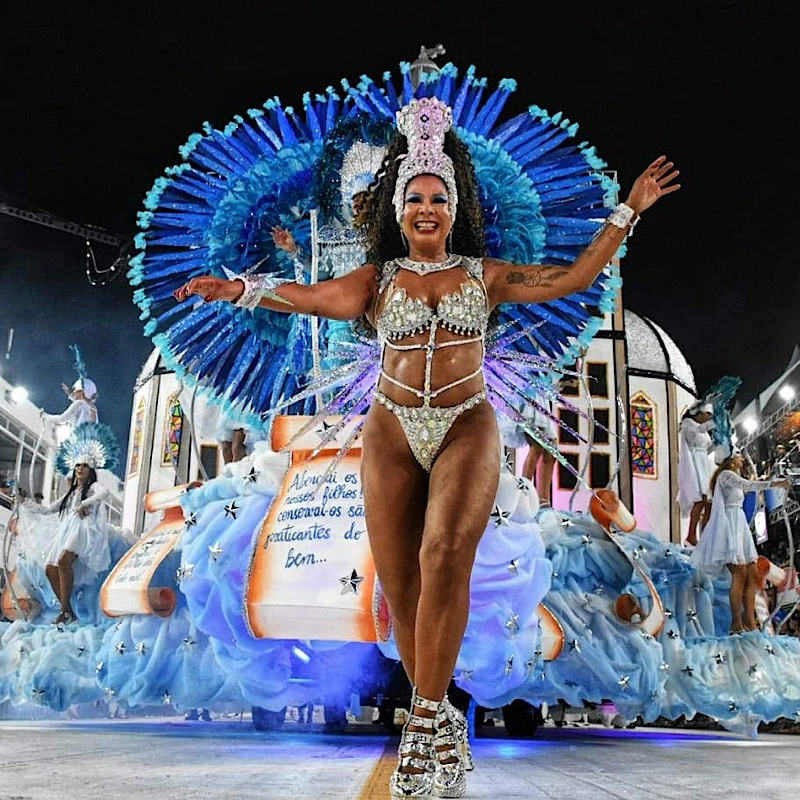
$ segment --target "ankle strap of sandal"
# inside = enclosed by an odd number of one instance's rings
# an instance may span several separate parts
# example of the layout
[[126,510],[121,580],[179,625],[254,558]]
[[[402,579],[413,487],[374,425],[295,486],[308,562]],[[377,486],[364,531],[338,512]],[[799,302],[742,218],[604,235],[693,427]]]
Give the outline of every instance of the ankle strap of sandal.
[[417,706],[423,710],[438,712],[442,704],[442,701],[435,701],[429,700],[421,696],[418,694],[415,686],[412,692],[412,713],[413,711],[413,706]]

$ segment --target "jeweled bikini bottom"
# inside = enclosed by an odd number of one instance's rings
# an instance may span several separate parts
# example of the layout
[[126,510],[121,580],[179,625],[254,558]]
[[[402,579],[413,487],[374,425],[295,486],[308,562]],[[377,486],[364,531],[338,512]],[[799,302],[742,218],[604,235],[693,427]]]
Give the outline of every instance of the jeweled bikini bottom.
[[426,472],[430,472],[434,460],[448,431],[458,416],[482,402],[486,397],[486,389],[482,390],[456,406],[404,406],[396,403],[376,389],[374,395],[377,401],[384,406],[398,418],[413,455]]

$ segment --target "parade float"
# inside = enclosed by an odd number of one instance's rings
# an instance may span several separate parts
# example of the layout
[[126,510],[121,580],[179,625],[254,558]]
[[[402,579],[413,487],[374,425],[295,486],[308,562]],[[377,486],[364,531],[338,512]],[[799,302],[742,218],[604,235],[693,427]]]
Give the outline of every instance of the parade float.
[[[359,427],[369,403],[375,346],[355,329],[349,342],[328,351],[329,329],[297,315],[172,299],[173,291],[192,275],[261,272],[313,282],[323,255],[319,228],[339,215],[339,172],[355,142],[384,145],[398,108],[413,97],[436,96],[452,106],[456,128],[476,161],[491,254],[519,261],[568,265],[594,234],[617,197],[614,172],[578,134],[578,124],[536,105],[504,121],[503,109],[517,82],[507,78],[491,91],[473,67],[437,66],[422,53],[419,60],[380,77],[304,95],[297,110],[274,97],[220,128],[208,123],[180,149],[181,160],[156,180],[138,217],[140,231],[128,276],[153,353],[134,386],[122,521],[135,543],[119,548],[107,576],[83,592],[77,625],[52,626],[52,599],[30,559],[8,564],[0,647],[0,702],[34,703],[57,711],[105,699],[136,708],[282,711],[317,701],[334,708],[377,702],[399,685],[391,616],[375,576],[364,520],[359,471]],[[678,419],[698,394],[691,371],[669,336],[654,323],[622,308],[622,248],[590,289],[557,302],[501,309],[487,364],[489,393],[500,407],[509,386],[523,384],[534,397],[556,398],[561,441],[552,508],[541,508],[531,482],[519,475],[520,453],[509,447],[493,513],[478,550],[471,588],[473,603],[453,684],[478,707],[611,704],[623,723],[708,716],[730,730],[753,735],[760,723],[800,714],[800,644],[769,629],[729,636],[728,579],[710,580],[692,568],[675,505]],[[260,435],[244,459],[224,464],[211,431],[221,413]],[[274,245],[270,232],[276,224],[288,229],[312,259],[306,272]],[[583,364],[575,395],[559,395],[540,359],[560,370]],[[325,358],[336,361],[326,385]],[[349,389],[330,398],[351,377]]]

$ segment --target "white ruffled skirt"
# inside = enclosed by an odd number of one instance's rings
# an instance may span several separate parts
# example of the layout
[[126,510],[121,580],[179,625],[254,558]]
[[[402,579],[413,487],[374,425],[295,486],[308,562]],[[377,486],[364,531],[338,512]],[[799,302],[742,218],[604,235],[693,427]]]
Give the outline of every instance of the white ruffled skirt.
[[682,514],[688,515],[694,504],[702,500],[704,494],[709,501],[711,498],[710,481],[712,473],[712,463],[707,453],[699,450],[687,450],[681,453],[679,467],[679,489],[677,498]]
[[68,551],[76,554],[78,559],[75,565],[75,583],[88,583],[93,576],[108,569],[111,562],[109,539],[112,527],[108,523],[92,517],[81,517],[74,512],[61,516],[57,513],[38,514],[27,509],[23,505],[20,509],[20,521],[19,530],[22,547],[27,557],[37,562],[44,568],[49,565],[57,565],[62,553]]
[[723,572],[727,564],[745,565],[755,562],[758,556],[753,537],[743,509],[737,506],[726,506],[718,512],[715,513],[700,535],[698,544],[691,553],[691,561],[694,566],[711,575],[717,575]]

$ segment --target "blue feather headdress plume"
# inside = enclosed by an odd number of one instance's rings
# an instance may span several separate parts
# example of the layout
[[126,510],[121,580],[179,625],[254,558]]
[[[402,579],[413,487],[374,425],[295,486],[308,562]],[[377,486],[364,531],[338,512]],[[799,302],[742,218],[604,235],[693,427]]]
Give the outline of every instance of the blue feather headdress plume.
[[111,470],[118,465],[120,451],[115,435],[110,427],[101,423],[85,422],[75,427],[70,436],[58,448],[55,465],[58,471],[63,475],[67,475],[74,469],[77,464],[86,464],[94,469],[104,469]]
[[82,354],[77,344],[74,343],[69,346],[74,355],[74,359],[73,367],[76,371],[82,384],[86,377],[86,366],[82,356]]
[[717,462],[721,460],[720,455],[724,458],[733,454],[734,450],[733,438],[734,434],[734,427],[730,417],[729,408],[742,382],[740,378],[735,376],[723,376],[709,389],[704,398],[703,403],[710,403],[712,407],[712,417],[715,424],[711,434],[712,440],[717,447]]

